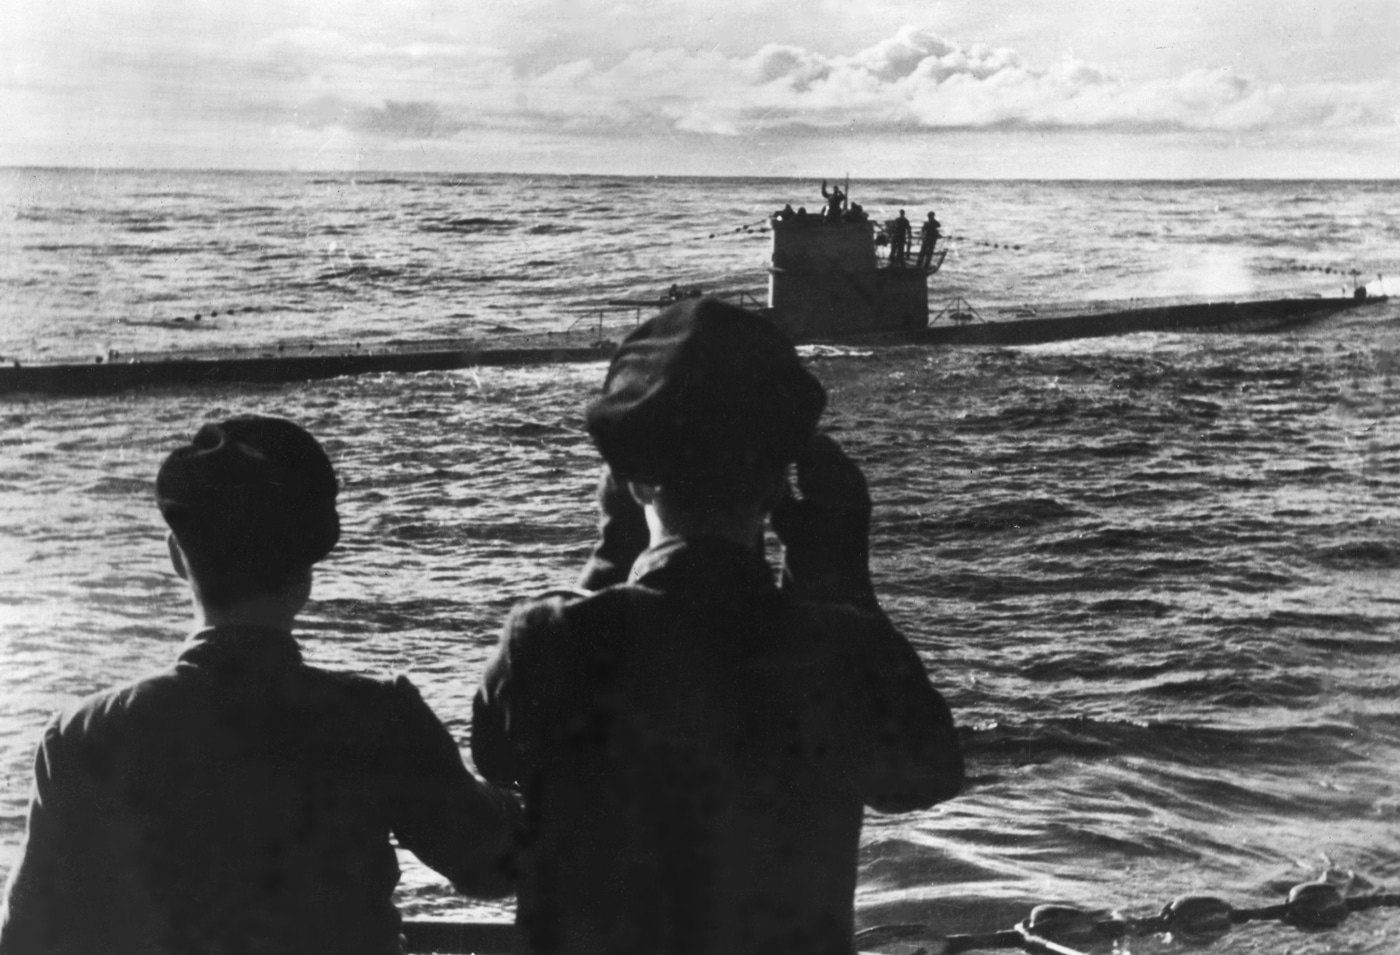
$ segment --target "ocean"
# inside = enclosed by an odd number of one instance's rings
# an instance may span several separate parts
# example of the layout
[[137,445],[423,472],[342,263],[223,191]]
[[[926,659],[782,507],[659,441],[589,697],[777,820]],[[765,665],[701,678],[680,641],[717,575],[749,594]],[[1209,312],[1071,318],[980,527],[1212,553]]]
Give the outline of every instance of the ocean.
[[[1241,908],[1278,902],[1293,884],[1325,876],[1357,893],[1400,885],[1400,307],[1392,300],[1274,335],[1145,334],[1016,348],[806,348],[831,397],[826,426],[866,470],[874,497],[873,570],[886,610],[920,651],[961,726],[971,778],[963,796],[927,812],[867,819],[858,904],[859,925],[921,921],[938,934],[1005,929],[1047,901],[1146,917],[1180,893],[1214,894]],[[68,701],[168,664],[189,626],[189,603],[168,562],[151,484],[162,456],[205,421],[245,410],[290,416],[322,438],[342,476],[343,542],[319,569],[302,636],[311,662],[365,672],[407,671],[465,748],[475,681],[513,601],[571,583],[591,544],[597,461],[580,419],[604,366],[582,365],[356,377],[296,385],[169,389],[97,398],[16,398],[0,401],[0,874],[14,864],[22,841],[33,750],[47,718]],[[819,182],[780,180],[0,169],[0,354],[6,361],[289,340],[372,342],[552,329],[633,316],[606,301],[655,297],[672,284],[764,297],[768,214],[787,203],[820,208]],[[854,181],[850,195],[878,218],[938,211],[951,251],[929,294],[935,310],[959,298],[988,317],[1053,302],[1337,294],[1363,282],[1375,295],[1400,289],[1400,182],[1124,182]],[[1400,911],[1379,908],[1315,935],[1270,923],[1240,927],[1208,949],[1220,953],[1391,953],[1400,948]],[[406,854],[399,903],[408,916],[508,917],[509,905],[471,903]],[[1178,950],[1155,937],[1131,942],[1132,953]]]

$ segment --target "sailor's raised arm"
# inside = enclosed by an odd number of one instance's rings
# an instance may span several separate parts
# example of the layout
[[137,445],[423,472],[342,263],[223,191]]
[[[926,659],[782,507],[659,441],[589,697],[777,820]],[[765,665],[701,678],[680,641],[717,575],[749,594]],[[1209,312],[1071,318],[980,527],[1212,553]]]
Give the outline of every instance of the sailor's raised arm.
[[849,621],[850,632],[862,635],[852,645],[851,671],[858,676],[868,709],[870,736],[859,775],[864,802],[878,811],[900,812],[923,808],[956,796],[963,781],[964,767],[955,726],[947,704],[931,684],[925,666],[907,639],[894,628],[879,606],[869,571],[869,533],[872,505],[866,480],[857,464],[828,435],[817,435],[797,460],[797,497],[790,492],[772,511],[770,521],[784,547],[781,587],[795,599],[816,604],[844,604],[860,615]]
[[635,559],[649,546],[649,533],[643,510],[623,483],[617,479],[608,465],[604,464],[600,471],[597,497],[599,538],[580,576],[577,586],[582,590],[593,591],[626,582]]
[[818,603],[845,603],[867,612],[878,613],[880,609],[869,573],[869,531],[872,505],[864,474],[832,438],[822,433],[814,437],[797,462],[797,497],[790,492],[771,511],[770,522],[784,549],[781,576],[782,589],[795,599]]

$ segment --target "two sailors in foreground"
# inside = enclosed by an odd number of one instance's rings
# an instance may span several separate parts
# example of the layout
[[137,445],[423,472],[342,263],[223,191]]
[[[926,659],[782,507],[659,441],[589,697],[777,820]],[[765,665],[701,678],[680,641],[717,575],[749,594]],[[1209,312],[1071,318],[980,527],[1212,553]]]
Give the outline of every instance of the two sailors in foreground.
[[[170,670],[81,702],[50,724],[39,750],[25,855],[12,875],[0,938],[0,953],[397,952],[400,944],[392,894],[398,875],[390,835],[468,895],[498,896],[518,887],[522,947],[537,953],[850,953],[858,844],[864,806],[890,812],[922,808],[957,794],[963,769],[951,716],[915,652],[878,609],[867,566],[870,502],[860,470],[816,427],[826,397],[785,338],[765,320],[712,300],[686,300],[639,327],[618,349],[587,425],[606,463],[599,491],[601,539],[583,575],[583,593],[545,595],[514,610],[475,700],[471,745],[484,784],[464,767],[456,743],[405,678],[382,682],[305,665],[291,629],[310,592],[312,568],[337,542],[336,478],[319,444],[289,421],[249,417],[206,426],[162,466],[156,485],[176,571],[188,581],[201,625]],[[762,533],[768,519],[784,547],[781,584],[762,558]],[[787,485],[786,470],[796,461],[799,497]]]

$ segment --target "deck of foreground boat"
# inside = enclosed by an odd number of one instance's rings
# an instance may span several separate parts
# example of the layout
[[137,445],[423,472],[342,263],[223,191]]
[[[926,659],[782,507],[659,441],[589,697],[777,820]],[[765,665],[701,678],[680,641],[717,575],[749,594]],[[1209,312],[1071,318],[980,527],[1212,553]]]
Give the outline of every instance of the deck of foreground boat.
[[520,950],[517,931],[513,923],[488,921],[462,921],[428,918],[406,919],[402,925],[405,950],[413,955],[425,955],[432,952],[438,955],[509,955]]

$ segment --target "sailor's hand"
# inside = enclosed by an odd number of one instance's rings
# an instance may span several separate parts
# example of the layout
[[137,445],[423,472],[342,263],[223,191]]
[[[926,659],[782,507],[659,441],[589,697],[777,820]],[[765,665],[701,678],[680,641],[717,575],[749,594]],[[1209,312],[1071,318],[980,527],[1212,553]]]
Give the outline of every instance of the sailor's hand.
[[650,536],[644,512],[623,482],[615,477],[605,463],[600,472],[597,492],[599,539],[577,585],[584,590],[597,590],[626,581],[636,559],[649,545]]
[[860,469],[830,436],[817,435],[797,460],[797,496],[790,490],[772,511],[771,524],[784,548],[783,588],[806,600],[852,603],[875,610],[875,600],[869,574],[869,533],[872,505],[866,480]]

